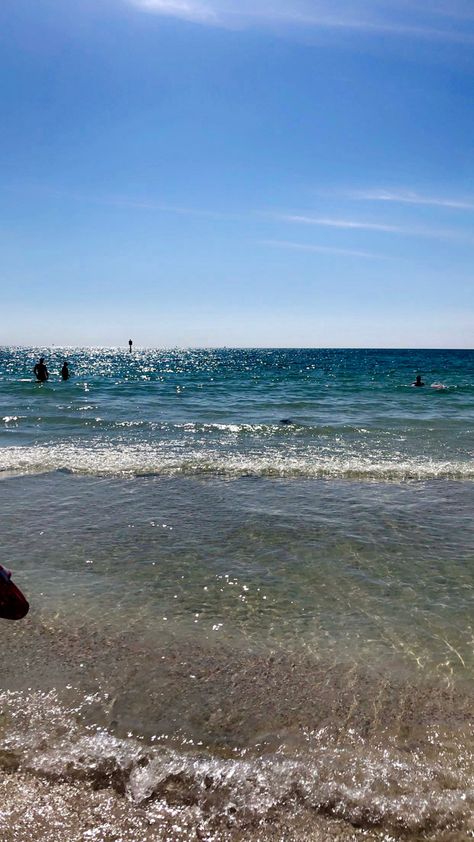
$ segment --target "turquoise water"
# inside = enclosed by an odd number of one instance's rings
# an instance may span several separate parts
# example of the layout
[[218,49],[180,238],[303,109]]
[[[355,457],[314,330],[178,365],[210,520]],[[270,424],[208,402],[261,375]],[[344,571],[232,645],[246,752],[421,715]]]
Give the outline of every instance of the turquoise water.
[[[59,350],[44,352],[52,376],[48,384],[33,383],[31,373],[39,349],[1,350],[0,528],[2,559],[31,600],[31,613],[23,623],[2,625],[5,650],[0,715],[0,766],[9,772],[0,824],[3,839],[57,840],[59,819],[70,840],[312,840],[469,840],[473,835],[474,563],[474,351],[281,350],[159,351]],[[71,362],[72,380],[62,384],[58,372],[65,356]],[[26,800],[34,805],[20,821],[17,806]],[[420,390],[410,385],[420,372],[426,385]]]
[[[11,471],[67,470],[95,475],[204,473],[228,476],[347,477],[393,479],[448,477],[473,479],[474,351],[288,350],[141,351],[131,354],[109,350],[56,350],[47,354],[52,379],[46,384],[34,384],[31,373],[39,351],[30,349],[5,349],[0,353],[1,417],[2,421],[0,469]],[[73,378],[65,384],[59,381],[59,372],[64,356],[70,361]],[[418,390],[411,386],[417,373],[421,373],[427,386]]]

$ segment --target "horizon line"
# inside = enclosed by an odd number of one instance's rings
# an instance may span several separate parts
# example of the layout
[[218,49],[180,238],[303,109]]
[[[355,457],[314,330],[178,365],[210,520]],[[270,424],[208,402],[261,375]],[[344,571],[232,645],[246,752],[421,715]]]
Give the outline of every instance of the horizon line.
[[[397,346],[389,345],[385,346],[375,345],[321,345],[317,346],[301,345],[222,345],[156,346],[144,345],[135,347],[135,351],[146,351],[150,350],[163,351],[197,351],[220,350],[347,350],[414,351],[430,351],[434,350],[445,351],[474,351],[474,347],[414,346],[410,345]],[[64,349],[75,350],[122,350],[128,355],[133,356],[134,351],[130,354],[128,343],[123,345],[53,345],[47,346],[14,344],[0,345],[0,350],[8,349],[31,350],[60,350]]]

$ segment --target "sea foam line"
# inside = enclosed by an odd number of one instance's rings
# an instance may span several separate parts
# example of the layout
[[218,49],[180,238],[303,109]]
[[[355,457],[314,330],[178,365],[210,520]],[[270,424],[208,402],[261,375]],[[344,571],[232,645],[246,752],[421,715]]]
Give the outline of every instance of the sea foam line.
[[342,745],[338,736],[329,737],[325,729],[313,734],[306,750],[289,757],[286,753],[221,759],[194,745],[181,751],[165,745],[150,746],[132,737],[118,738],[102,727],[82,725],[80,716],[88,707],[107,702],[97,694],[85,697],[78,708],[66,709],[55,690],[46,693],[14,691],[3,691],[0,695],[1,706],[9,715],[11,726],[1,740],[0,768],[56,783],[90,784],[96,788],[113,790],[137,806],[150,811],[161,803],[190,809],[202,820],[245,828],[251,823],[271,818],[274,811],[295,812],[301,807],[366,828],[381,826],[399,833],[428,833],[425,838],[439,838],[438,831],[467,828],[472,811],[472,795],[467,787],[473,759],[468,748],[428,758],[422,751],[407,754],[389,743],[373,744],[349,734]]
[[148,475],[183,476],[202,475],[235,478],[249,476],[292,478],[339,478],[390,481],[441,479],[474,480],[474,462],[470,460],[445,461],[415,456],[381,458],[378,454],[343,453],[334,454],[309,450],[297,455],[275,450],[266,454],[190,449],[184,454],[165,445],[157,446],[142,443],[138,445],[95,446],[87,448],[82,445],[47,445],[6,447],[0,450],[0,475],[6,476],[61,471],[94,476],[141,476]]

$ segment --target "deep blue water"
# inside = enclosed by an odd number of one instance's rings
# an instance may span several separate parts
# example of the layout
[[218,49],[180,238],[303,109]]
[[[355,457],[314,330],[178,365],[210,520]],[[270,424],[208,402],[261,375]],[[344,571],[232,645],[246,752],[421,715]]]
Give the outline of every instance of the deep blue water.
[[[395,479],[441,477],[474,478],[474,351],[342,350],[263,350],[143,351],[60,349],[44,352],[51,375],[48,384],[35,384],[31,370],[40,353],[39,349],[3,349],[0,353],[0,468],[9,471],[39,471],[61,469],[100,475],[202,473],[233,476],[245,475]],[[72,379],[64,384],[58,376],[63,358],[69,359]],[[411,385],[419,372],[426,385],[419,389]]]

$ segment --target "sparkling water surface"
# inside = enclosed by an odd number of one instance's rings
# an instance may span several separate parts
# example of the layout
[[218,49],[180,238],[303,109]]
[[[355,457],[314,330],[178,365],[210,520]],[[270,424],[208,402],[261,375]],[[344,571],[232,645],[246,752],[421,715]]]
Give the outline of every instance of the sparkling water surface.
[[[0,824],[4,840],[57,840],[49,814],[59,817],[71,840],[96,840],[261,839],[421,839],[458,841],[472,838],[473,713],[473,503],[474,351],[245,350],[174,351],[44,350],[51,376],[48,384],[34,384],[31,374],[39,349],[3,349],[0,354],[0,469],[2,558],[32,602],[27,620],[2,626],[7,657],[3,666],[0,765],[10,773]],[[22,798],[35,805],[19,824],[9,820]],[[64,358],[69,359],[73,378],[62,384],[58,373]],[[420,372],[426,385],[422,390],[410,385]]]
[[[52,378],[47,384],[33,383],[31,371],[39,351],[28,349],[4,349],[0,355],[2,444],[0,469],[38,471],[62,468],[91,474],[204,473],[240,476],[248,473],[265,476],[337,476],[387,478],[473,477],[474,351],[279,350],[139,351],[133,354],[99,349],[95,351],[56,350],[47,356]],[[58,378],[63,358],[70,360],[73,379],[64,384]],[[419,390],[411,385],[419,371],[427,385]]]

